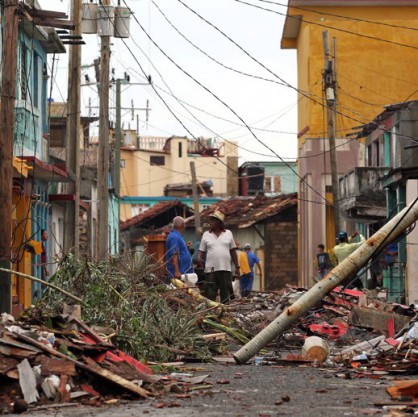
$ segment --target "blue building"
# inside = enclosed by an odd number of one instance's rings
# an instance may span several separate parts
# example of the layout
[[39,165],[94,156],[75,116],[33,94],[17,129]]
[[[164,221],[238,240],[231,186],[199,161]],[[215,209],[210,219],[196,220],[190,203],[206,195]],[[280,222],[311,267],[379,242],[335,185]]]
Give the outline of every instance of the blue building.
[[290,161],[286,162],[280,161],[249,161],[242,164],[239,168],[240,181],[239,182],[239,194],[243,196],[247,196],[263,194],[269,196],[294,193],[298,191],[298,166],[297,161]]
[[[42,228],[49,231],[49,222],[50,210],[49,195],[51,184],[68,180],[68,175],[65,169],[57,167],[49,163],[48,140],[49,127],[48,122],[48,102],[47,97],[48,71],[47,58],[48,54],[65,53],[65,48],[54,28],[38,27],[24,17],[19,29],[17,53],[16,91],[14,130],[14,142],[13,155],[20,161],[24,161],[27,168],[28,175],[24,176],[16,171],[13,178],[15,231],[14,236],[20,237],[13,240],[15,268],[41,278],[41,258],[39,252]],[[41,288],[39,284],[32,284],[30,288],[25,284],[18,280],[12,284],[12,296],[13,304],[17,304],[21,307],[26,307],[30,301],[41,293]],[[48,252],[48,242],[45,248]]]

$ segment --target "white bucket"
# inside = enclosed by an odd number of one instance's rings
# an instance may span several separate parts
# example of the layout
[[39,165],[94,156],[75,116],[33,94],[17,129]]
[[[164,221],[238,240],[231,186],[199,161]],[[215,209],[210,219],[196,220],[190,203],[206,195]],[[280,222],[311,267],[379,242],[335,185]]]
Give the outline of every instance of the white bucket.
[[97,14],[98,36],[113,36],[114,32],[114,6],[109,6],[99,5],[97,10]]
[[188,273],[190,274],[185,274],[181,275],[181,281],[182,281],[188,285],[194,285],[197,283],[198,279],[198,277],[196,273]]
[[114,33],[114,37],[119,38],[130,38],[130,22],[131,10],[126,7],[121,7],[119,6],[115,8],[115,20]]
[[98,5],[95,3],[82,3],[82,11],[81,32],[84,34],[97,34],[97,13]]

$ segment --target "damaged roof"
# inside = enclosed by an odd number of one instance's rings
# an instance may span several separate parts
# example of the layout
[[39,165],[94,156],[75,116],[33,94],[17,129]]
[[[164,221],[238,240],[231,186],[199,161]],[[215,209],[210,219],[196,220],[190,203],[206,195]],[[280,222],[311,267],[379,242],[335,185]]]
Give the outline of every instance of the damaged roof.
[[[185,204],[178,200],[171,201],[161,201],[149,209],[121,223],[120,228],[121,231],[128,229],[131,227],[152,228],[153,225],[158,227],[165,226],[171,223],[172,219],[177,215],[185,217],[189,217],[193,215],[193,210]],[[156,225],[155,222],[156,218],[163,215],[167,215],[163,225]]]
[[251,197],[236,197],[221,201],[212,205],[201,213],[202,218],[207,217],[216,210],[220,210],[225,216],[225,225],[228,227],[247,228],[266,219],[274,216],[290,208],[297,207],[297,193],[293,193],[270,197],[263,196]]
[[413,100],[411,101],[403,102],[384,106],[384,110],[379,114],[370,122],[362,126],[358,126],[353,128],[353,130],[358,130],[346,136],[353,137],[359,139],[365,137],[369,135],[378,128],[382,127],[382,123],[387,119],[391,117],[394,113],[400,110],[410,109],[418,104],[418,100]]

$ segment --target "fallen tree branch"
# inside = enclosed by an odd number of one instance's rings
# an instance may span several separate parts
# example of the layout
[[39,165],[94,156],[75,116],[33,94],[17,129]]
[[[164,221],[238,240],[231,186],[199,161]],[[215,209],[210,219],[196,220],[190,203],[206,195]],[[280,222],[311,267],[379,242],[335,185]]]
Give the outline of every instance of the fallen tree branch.
[[234,330],[226,326],[212,321],[208,319],[203,319],[203,323],[208,325],[216,329],[226,333],[241,343],[245,344],[249,342],[249,339],[245,336]]
[[199,294],[188,287],[184,284],[181,280],[173,278],[174,279],[171,279],[172,284],[179,289],[186,289],[189,295],[193,296],[196,299],[200,301],[208,303],[211,307],[219,307],[224,306],[220,303],[218,303],[207,298]]
[[11,273],[23,278],[29,279],[33,281],[52,288],[62,293],[76,301],[84,306],[86,306],[86,304],[79,298],[75,296],[61,288],[53,284],[35,277],[30,275],[9,269],[4,268],[0,268],[0,271]]

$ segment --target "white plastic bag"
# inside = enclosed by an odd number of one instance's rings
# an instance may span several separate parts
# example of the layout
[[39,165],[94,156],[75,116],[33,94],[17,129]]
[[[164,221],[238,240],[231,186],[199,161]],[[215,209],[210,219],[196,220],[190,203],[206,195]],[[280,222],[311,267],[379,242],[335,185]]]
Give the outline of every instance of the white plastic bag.
[[239,279],[235,279],[232,283],[233,291],[235,298],[236,299],[241,299],[240,287],[240,283]]

